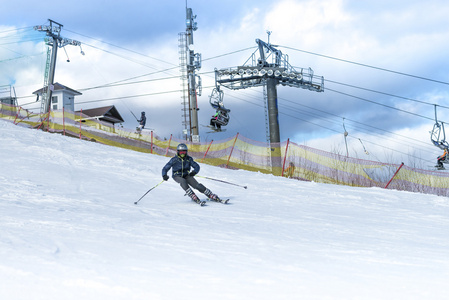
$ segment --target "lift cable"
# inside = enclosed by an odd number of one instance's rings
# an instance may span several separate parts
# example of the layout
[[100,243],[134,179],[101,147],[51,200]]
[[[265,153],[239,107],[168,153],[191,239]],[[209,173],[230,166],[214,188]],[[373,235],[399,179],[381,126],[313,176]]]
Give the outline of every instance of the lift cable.
[[[111,87],[123,85],[136,84],[147,82],[162,80],[173,79],[178,78],[181,76],[179,75],[169,77],[150,79],[146,80],[136,81],[125,83],[124,82],[134,79],[136,79],[160,73],[164,71],[172,70],[173,69],[178,67],[173,68],[166,69],[162,71],[157,71],[150,73],[148,73],[141,75],[113,82],[98,86],[86,88],[78,89],[80,91],[85,91],[95,89]],[[215,73],[213,71],[209,72],[200,73],[200,75],[202,74],[211,73]]]
[[[306,120],[290,114],[282,112],[279,112],[279,114],[285,115],[290,117],[304,122],[309,123],[315,126],[320,127],[325,129],[336,133],[341,134],[341,131],[328,127],[324,126],[308,120]],[[431,162],[431,160],[423,160],[422,157],[415,156],[408,153],[407,153],[378,144],[370,141],[366,139],[363,139],[365,142],[385,149],[405,155],[409,156],[410,157],[428,162]],[[235,98],[248,103],[258,106],[263,108],[263,105],[256,103],[253,102],[243,98],[232,96]],[[360,140],[360,138],[352,135],[348,137],[361,141]]]
[[[158,69],[154,66],[150,65],[145,62],[135,59],[130,58],[123,55],[121,55],[117,53],[115,53],[109,50],[103,49],[99,47],[83,42],[83,45],[86,46],[99,50],[104,52],[121,58],[143,66],[157,70]],[[177,66],[173,68],[179,68],[179,66]]]
[[391,106],[384,104],[371,100],[367,99],[357,96],[352,95],[342,92],[328,88],[326,89],[335,93],[336,93],[350,97],[354,98],[371,103],[388,108],[395,110],[412,115],[422,118],[430,120],[435,120],[432,118],[428,117],[418,114],[401,109]]
[[2,60],[0,60],[0,63],[8,62],[16,60],[19,60],[25,58],[31,58],[36,56],[40,56],[45,53],[43,52],[41,52],[41,53],[33,55],[26,55],[13,58],[6,59]]
[[[66,31],[85,37],[102,43],[121,49],[129,52],[143,56],[149,58],[153,59],[157,61],[172,65],[178,67],[180,67],[176,64],[174,64],[170,62],[166,61],[150,56],[146,54],[140,53],[134,50],[129,49],[121,46],[115,45],[111,43],[98,39],[82,34],[69,30],[65,28]],[[108,53],[113,54],[112,52],[109,52],[100,48],[97,48],[100,50],[105,51]]]
[[175,79],[179,78],[179,76],[172,76],[170,77],[166,77],[151,79],[137,81],[131,82],[125,82],[111,83],[104,85],[97,86],[79,89],[77,90],[80,91],[87,91],[97,89],[113,87],[120,86],[135,84],[146,83],[156,81],[164,80]]
[[[302,114],[322,119],[324,119],[328,122],[337,126],[341,126],[340,120],[333,121],[326,118],[321,115],[315,114],[311,112],[305,112],[304,110],[300,110],[296,107],[294,107],[280,103],[279,106],[281,108],[286,108],[290,111],[294,111],[298,112]],[[404,139],[415,141],[423,145],[416,145],[416,147],[421,147],[423,150],[422,146],[424,145],[428,146],[428,143],[408,137],[389,131],[378,128],[370,125],[355,121],[350,119],[344,118],[345,119],[358,124],[377,130],[386,132],[392,135],[400,137]],[[298,103],[284,98],[278,98],[279,100],[283,100],[291,103],[296,105],[303,106],[309,109],[318,111],[322,113],[330,115],[339,119],[343,118],[342,117],[332,113],[330,113],[317,109],[304,105]],[[358,127],[348,124],[348,126],[358,131],[368,133],[375,134],[381,136],[381,133],[375,133],[366,129],[362,129]],[[393,141],[393,142],[401,144],[410,146],[409,142],[406,144],[397,140],[397,138],[385,136],[383,137]],[[258,97],[254,96],[253,99],[261,99]]]
[[[339,127],[341,124],[341,120],[332,120],[316,114],[310,112],[306,112],[297,108],[284,104],[280,104],[279,107],[282,108],[287,108],[291,112],[297,112],[303,115],[309,116],[321,119],[323,119],[327,122]],[[396,137],[382,136],[381,133],[374,132],[371,130],[363,128],[349,124],[346,124],[346,126],[360,132],[377,135],[377,136],[381,136],[385,139],[392,140],[393,142],[407,146],[410,146],[410,142],[399,140]],[[423,144],[421,145],[416,144],[416,147],[420,147],[420,149],[424,145],[428,146],[428,143],[427,143],[401,135],[390,132],[387,133],[399,136],[405,139],[413,140]],[[385,131],[381,129],[361,123],[358,123],[364,126],[368,126],[371,128],[376,129],[380,131]],[[350,119],[342,118],[345,120],[349,120]],[[345,133],[346,129],[344,125]]]
[[29,38],[29,39],[17,41],[5,42],[0,44],[0,46],[8,45],[12,44],[16,44],[21,43],[35,41],[40,41],[43,39],[41,38]]
[[352,64],[370,68],[396,74],[415,78],[442,84],[449,85],[449,82],[446,82],[428,78],[410,74],[405,73],[387,69],[373,66],[342,59],[337,58],[312,52],[298,49],[286,46],[278,46],[291,50],[301,52],[326,58],[344,62]]
[[[153,59],[157,61],[169,64],[175,66],[175,68],[179,68],[179,64],[176,64],[163,60],[145,54],[123,47],[117,45],[101,40],[82,34],[70,30],[64,29],[75,34],[106,44],[126,51],[146,57]],[[251,49],[258,48],[254,46],[253,47],[249,47],[231,52],[208,58],[203,58],[202,61],[207,61],[226,56],[245,51]],[[101,50],[105,51],[106,50],[100,49]]]
[[385,132],[391,134],[403,137],[420,143],[427,144],[427,143],[421,141],[413,138],[407,137],[403,135],[395,133],[394,132],[379,128],[365,123],[361,122],[345,117],[332,113],[312,107],[290,100],[289,100],[285,98],[279,97],[280,100],[283,100],[292,103],[296,105],[305,107],[309,109],[315,110],[335,117],[340,119],[343,118],[354,123],[368,127],[374,129]]
[[[378,130],[387,132],[394,136],[391,137],[383,136],[379,133],[374,133],[374,134],[402,145],[411,146],[410,142],[404,141],[393,137],[396,136],[400,137],[406,140],[410,140],[415,141],[422,144],[420,145],[416,144],[415,148],[419,148],[422,150],[428,151],[428,148],[423,148],[423,144],[424,145],[428,146],[428,144],[418,140],[405,136],[395,133],[378,128],[370,125],[364,124],[360,122],[354,121],[355,122]],[[360,132],[364,132],[369,134],[373,134],[372,129],[371,131],[363,129],[348,124],[350,127],[355,129]],[[258,106],[262,108],[262,105],[257,103],[251,102],[247,100],[250,97],[245,97],[245,100],[239,97],[235,97],[235,96],[231,94],[231,97],[239,99]],[[282,108],[287,108],[289,112],[299,110],[296,108],[287,106],[284,104],[280,104],[279,107]],[[307,115],[316,117],[320,118],[324,118],[323,116],[314,114],[310,112],[304,113],[302,110],[300,113]],[[341,126],[340,120],[336,121],[326,120],[326,121],[337,126]],[[329,127],[321,125],[317,125],[323,128],[331,130],[335,132],[342,133],[338,130],[334,130]],[[337,117],[341,119],[341,117],[337,115],[318,110],[321,112]],[[254,99],[260,103],[260,97],[255,96],[249,96]],[[301,119],[306,122],[316,125],[316,123]],[[292,101],[286,100],[287,101],[298,105],[298,103]],[[307,108],[317,110],[313,108],[309,107]],[[280,100],[285,99],[283,98],[279,98]],[[286,113],[280,112],[282,114]]]
[[29,26],[20,28],[6,30],[4,31],[0,31],[0,34],[10,32],[16,32],[20,30],[28,29],[29,31],[33,30],[33,26]]
[[[296,101],[290,100],[286,98],[282,97],[278,97],[279,100],[282,100],[291,103],[295,105],[300,106],[328,115],[335,117],[339,119],[343,118],[343,116],[339,115],[309,106],[300,103]],[[427,144],[419,140],[402,135],[386,130],[367,124],[354,120],[350,118],[344,117],[347,120],[357,124],[366,126],[370,128],[386,132],[387,133],[403,137],[404,138],[410,139],[420,143]],[[263,92],[255,91],[256,92],[260,94]],[[421,116],[422,117],[426,118],[427,117]],[[256,98],[259,99],[259,97]]]
[[[423,104],[430,105],[434,106],[436,104],[423,101],[413,99],[396,95],[391,94],[374,90],[356,86],[348,84],[338,82],[327,79],[326,78],[326,82],[329,82],[354,88],[367,91],[384,95],[388,96],[402,99],[419,103]],[[437,105],[443,108],[449,109],[449,106]]]
[[141,97],[158,95],[165,94],[173,93],[177,92],[181,92],[183,90],[171,90],[173,91],[168,91],[152,93],[143,94],[126,96],[117,97],[104,99],[89,100],[89,101],[76,102],[75,104],[91,103],[96,102],[109,101],[116,100],[120,100],[134,98]]
[[[400,139],[394,136],[383,135],[379,132],[374,132],[371,130],[354,126],[350,124],[346,124],[344,128],[346,133],[346,127],[354,129],[357,132],[364,133],[372,136],[376,136],[403,146],[406,146],[420,149],[426,151],[431,147],[426,143],[422,142],[419,146],[417,143],[408,141],[403,139],[410,139],[404,136]],[[328,120],[324,120],[332,125],[330,126],[340,127],[342,123],[338,120],[332,120],[326,119]],[[297,112],[298,110],[289,106],[281,105],[280,104],[279,108],[287,108],[289,112]],[[299,112],[300,114],[306,115],[310,115],[310,113]],[[347,133],[345,136],[345,141],[346,139]],[[323,118],[321,115],[319,118]],[[342,132],[338,131],[340,133]],[[417,141],[420,142],[422,141]]]
[[258,47],[250,47],[246,48],[235,51],[227,53],[212,57],[203,59],[201,60],[204,61],[212,60],[218,58],[219,58],[230,55],[241,52],[252,49],[256,48]]

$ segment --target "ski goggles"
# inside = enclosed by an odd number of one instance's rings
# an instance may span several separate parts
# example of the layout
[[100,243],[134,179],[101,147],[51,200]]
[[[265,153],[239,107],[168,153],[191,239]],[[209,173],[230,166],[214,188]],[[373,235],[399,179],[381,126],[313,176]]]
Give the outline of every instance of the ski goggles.
[[183,155],[187,154],[187,151],[183,150],[177,152],[181,155]]

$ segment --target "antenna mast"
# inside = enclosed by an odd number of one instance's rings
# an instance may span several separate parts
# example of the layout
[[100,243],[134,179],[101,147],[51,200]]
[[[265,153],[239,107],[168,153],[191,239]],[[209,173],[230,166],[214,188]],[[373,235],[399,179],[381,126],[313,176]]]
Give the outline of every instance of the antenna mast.
[[[192,9],[187,7],[187,2],[186,4],[186,33],[179,33],[180,62],[182,75],[181,77],[183,89],[183,114],[185,127],[184,132],[187,140],[194,142],[200,142],[199,131],[197,96],[201,96],[201,78],[195,72],[201,68],[201,54],[194,52],[193,31],[197,31],[196,15],[193,15]],[[187,80],[188,97],[185,96],[186,85],[185,82]]]
[[[201,77],[195,74],[195,71],[201,69],[201,54],[194,51],[193,38],[193,32],[198,29],[197,24],[195,21],[196,17],[193,13],[191,8],[186,8],[186,30],[185,37],[186,39],[185,48],[184,52],[187,60],[186,64],[188,97],[188,104],[189,128],[186,127],[185,131],[189,131],[186,135],[186,139],[195,142],[200,142],[198,119],[198,107],[197,96],[201,96]],[[186,101],[187,99],[184,99],[184,107],[187,108]],[[180,56],[184,56],[182,52]],[[183,71],[182,66],[180,71]],[[197,77],[198,79],[198,85],[197,82]]]

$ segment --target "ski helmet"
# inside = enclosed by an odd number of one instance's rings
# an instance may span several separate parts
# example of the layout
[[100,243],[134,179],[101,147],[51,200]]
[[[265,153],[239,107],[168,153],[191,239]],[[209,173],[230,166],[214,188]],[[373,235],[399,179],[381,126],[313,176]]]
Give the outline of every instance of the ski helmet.
[[[177,146],[177,152],[178,156],[181,156],[182,154],[187,155],[187,153],[188,149],[186,144],[182,143]],[[183,152],[185,153],[180,153]]]

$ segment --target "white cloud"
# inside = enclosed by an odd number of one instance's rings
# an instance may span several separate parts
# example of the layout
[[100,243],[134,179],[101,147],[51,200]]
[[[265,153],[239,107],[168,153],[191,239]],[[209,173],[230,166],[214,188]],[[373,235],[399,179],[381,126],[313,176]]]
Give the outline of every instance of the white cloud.
[[[236,14],[208,16],[210,23],[202,22],[202,15],[198,15],[198,30],[194,32],[195,52],[203,54],[203,67],[198,73],[211,72],[201,76],[203,80],[203,96],[199,97],[201,123],[207,123],[212,110],[208,103],[208,97],[214,84],[213,69],[241,65],[248,59],[256,48],[255,38],[267,41],[267,30],[273,31],[269,42],[292,48],[283,50],[292,65],[300,67],[311,67],[317,75],[325,77],[325,89],[330,88],[366,99],[395,105],[399,108],[432,116],[432,106],[424,110],[421,105],[397,99],[392,102],[390,98],[332,84],[326,79],[447,106],[446,86],[398,75],[292,50],[298,49],[355,62],[446,81],[449,76],[445,57],[449,39],[448,6],[441,1],[430,1],[425,4],[411,1],[361,3],[357,1],[312,1],[286,0],[275,2],[265,1],[233,3],[234,11],[243,16],[235,21]],[[66,46],[71,62],[67,64],[64,51],[60,48],[55,80],[75,89],[80,89],[109,83],[157,71],[157,75],[139,78],[135,80],[154,79],[180,75],[178,67],[166,73],[161,71],[178,64],[178,31],[156,37],[155,27],[146,27],[137,22],[101,24],[109,30],[118,25],[130,35],[116,40],[127,40],[121,46],[152,57],[146,57],[68,32],[63,30],[63,34],[106,51],[82,45],[86,56],[81,56],[78,47]],[[412,117],[404,118],[400,114],[360,100],[339,95],[328,90],[320,94],[291,88],[279,87],[280,108],[296,105],[283,99],[308,105],[320,110],[386,129],[402,127],[413,128],[417,136],[429,130],[416,128]],[[115,104],[127,121],[126,126],[133,127],[134,119],[129,111],[139,112],[146,109],[151,125],[167,134],[181,130],[181,92],[120,100],[83,104],[83,107]],[[225,101],[232,111],[227,137],[238,131],[246,133],[249,138],[264,140],[265,132],[263,100],[259,89],[232,92],[225,89]],[[30,95],[35,90],[42,87],[45,58],[45,53],[38,57],[0,65],[0,84],[14,82],[19,95]],[[149,81],[145,83],[85,91],[78,102],[168,91],[180,89],[180,79]],[[315,144],[315,139],[310,141],[320,149],[334,143],[331,131],[304,123],[300,119],[315,120],[298,109],[290,112],[297,119],[280,114],[281,136],[290,138],[298,129],[307,131],[296,136],[310,138],[325,137]],[[30,55],[43,52],[43,43],[37,43],[21,44],[20,52]],[[334,130],[342,130],[341,124],[318,112],[317,121]],[[158,25],[173,28],[173,20],[161,18]],[[0,45],[0,57],[10,57],[12,52]],[[389,141],[376,137],[377,142],[394,147]],[[251,50],[220,56],[248,47],[255,47]],[[440,109],[438,115],[446,120],[446,110]],[[338,134],[335,139],[341,147],[342,137]],[[108,19],[113,20],[117,12],[111,11]],[[354,149],[360,149],[360,142],[355,139]],[[0,32],[13,27],[0,27]],[[226,12],[231,13],[233,9],[228,6]],[[206,5],[231,5],[225,3],[213,4]],[[150,36],[146,42],[141,36]],[[194,13],[200,11],[193,5]],[[72,21],[71,30],[77,26]],[[202,2],[196,4],[204,9]],[[157,60],[169,61],[171,65]],[[162,15],[168,11],[157,11]],[[181,18],[178,23],[185,24]]]

